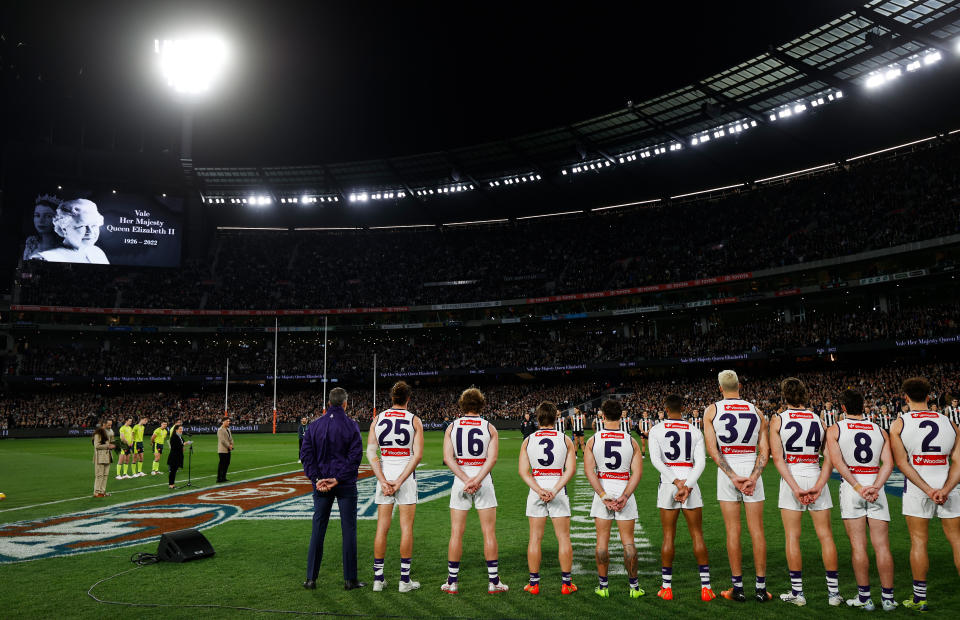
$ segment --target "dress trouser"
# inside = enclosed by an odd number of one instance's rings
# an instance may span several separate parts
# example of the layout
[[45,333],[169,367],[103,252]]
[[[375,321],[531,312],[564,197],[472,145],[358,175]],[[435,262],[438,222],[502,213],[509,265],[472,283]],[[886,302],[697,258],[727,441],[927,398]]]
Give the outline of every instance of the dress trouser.
[[322,558],[325,534],[335,498],[338,504],[342,535],[342,553],[343,575],[345,581],[357,580],[357,515],[358,493],[356,484],[347,486],[337,486],[326,492],[314,491],[313,495],[315,510],[312,522],[312,531],[308,555],[307,580],[317,580]]
[[177,472],[180,468],[175,466],[168,463],[169,468],[168,483],[170,485],[175,485],[175,481]]
[[219,459],[217,481],[221,482],[226,480],[227,471],[231,460],[231,452],[224,452],[222,453],[218,453]]
[[104,494],[106,491],[106,485],[110,470],[110,463],[95,463],[95,477],[94,494]]

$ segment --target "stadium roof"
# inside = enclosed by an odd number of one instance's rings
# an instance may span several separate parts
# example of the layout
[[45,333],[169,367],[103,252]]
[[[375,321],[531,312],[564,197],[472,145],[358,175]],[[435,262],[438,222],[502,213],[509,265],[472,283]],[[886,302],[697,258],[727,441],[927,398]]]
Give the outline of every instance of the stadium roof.
[[843,98],[860,98],[866,88],[884,80],[944,58],[954,59],[959,51],[960,15],[956,3],[936,0],[874,0],[737,65],[661,95],[633,103],[608,114],[509,139],[443,151],[374,160],[281,167],[196,167],[203,194],[238,194],[259,187],[277,197],[305,192],[347,200],[350,192],[402,191],[412,199],[435,188],[459,184],[462,190],[488,188],[497,184],[577,172],[574,168],[585,165],[613,166],[629,158],[657,156],[668,150],[688,148],[696,143],[782,121],[782,117]]

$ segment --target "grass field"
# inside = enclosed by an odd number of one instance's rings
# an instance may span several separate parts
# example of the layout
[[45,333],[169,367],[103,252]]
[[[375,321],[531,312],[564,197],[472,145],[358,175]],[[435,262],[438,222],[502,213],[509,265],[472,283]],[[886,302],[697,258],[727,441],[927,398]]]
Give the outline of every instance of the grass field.
[[[515,471],[521,441],[518,431],[501,432],[500,460],[493,473],[499,502],[498,519],[501,577],[512,589],[507,595],[488,596],[480,533],[475,514],[470,516],[461,571],[461,594],[454,598],[438,590],[446,575],[446,547],[450,528],[446,496],[418,506],[412,576],[424,585],[419,592],[397,593],[399,528],[395,522],[386,562],[387,590],[342,591],[339,527],[331,525],[317,591],[302,590],[310,523],[305,520],[234,520],[204,531],[216,550],[215,558],[186,564],[163,563],[133,570],[99,586],[94,594],[106,600],[139,603],[216,604],[316,613],[394,617],[454,617],[577,618],[637,614],[659,617],[770,618],[788,614],[814,618],[821,612],[843,617],[862,611],[828,607],[818,544],[809,519],[804,526],[806,608],[800,609],[775,601],[767,603],[700,602],[698,577],[685,528],[680,525],[674,573],[674,602],[658,600],[660,526],[655,501],[658,476],[647,459],[643,479],[636,493],[639,507],[638,547],[641,554],[641,583],[648,595],[638,600],[628,599],[626,576],[611,571],[611,599],[600,600],[591,593],[596,584],[589,513],[575,510],[575,580],[581,591],[561,599],[555,541],[549,528],[544,542],[541,595],[534,598],[521,590],[527,579],[526,548],[528,533],[524,512],[527,489]],[[0,440],[0,490],[8,496],[0,505],[0,524],[55,516],[102,506],[169,495],[164,476],[109,482],[110,499],[93,499],[91,450],[89,439]],[[114,613],[138,617],[213,617],[264,616],[268,614],[218,609],[124,608],[96,603],[85,594],[94,582],[130,568],[129,556],[136,551],[156,552],[156,541],[141,545],[72,556],[0,565],[0,617],[100,617]],[[297,470],[295,435],[237,435],[230,477],[233,482]],[[956,617],[960,604],[960,581],[938,521],[931,523],[929,596],[934,617]],[[723,523],[715,498],[716,468],[710,463],[702,479],[705,527],[715,592],[730,586]],[[765,473],[769,588],[775,595],[789,586],[783,550],[783,533],[775,498],[779,480],[771,464]],[[897,600],[910,596],[909,540],[898,497],[891,496],[891,540],[896,566]],[[199,436],[193,462],[194,484],[212,487],[217,463],[214,436]],[[836,508],[833,528],[840,555],[840,592],[849,598],[857,592],[849,562],[849,545]],[[360,578],[370,582],[375,520],[359,521]],[[442,469],[440,432],[428,432],[423,470]],[[589,489],[581,475],[569,488],[575,506],[588,503]],[[749,538],[744,527],[745,582],[751,592],[753,573]],[[879,604],[879,584],[873,570],[874,600]],[[837,503],[837,482],[831,482],[832,495]],[[913,613],[901,608],[893,614]]]

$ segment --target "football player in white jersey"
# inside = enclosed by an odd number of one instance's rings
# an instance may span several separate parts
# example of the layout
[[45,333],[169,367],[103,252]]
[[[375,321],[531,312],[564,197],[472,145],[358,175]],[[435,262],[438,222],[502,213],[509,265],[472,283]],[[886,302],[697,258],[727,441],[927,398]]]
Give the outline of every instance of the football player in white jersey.
[[600,407],[604,417],[604,427],[588,440],[584,458],[584,472],[595,492],[590,515],[594,518],[597,534],[596,557],[599,583],[594,593],[603,598],[609,598],[607,573],[609,565],[609,543],[612,521],[616,521],[624,553],[624,561],[630,584],[629,596],[636,599],[645,594],[638,581],[638,558],[634,539],[635,522],[638,515],[636,501],[633,493],[641,479],[643,461],[636,441],[620,428],[622,409],[620,403],[614,400],[605,400]]
[[890,440],[896,464],[906,479],[902,502],[902,512],[905,517],[911,538],[910,560],[913,577],[913,598],[903,601],[905,607],[919,611],[927,611],[926,581],[929,565],[927,550],[929,522],[934,515],[939,517],[946,537],[952,548],[955,565],[960,572],[960,491],[956,488],[960,479],[960,443],[957,439],[958,427],[941,414],[927,410],[927,403],[931,389],[930,383],[922,377],[913,377],[903,382],[901,389],[905,396],[908,409],[891,427]]
[[663,533],[661,552],[662,576],[662,585],[657,595],[664,600],[672,600],[672,569],[675,552],[674,544],[678,519],[681,509],[690,532],[694,554],[698,564],[701,582],[701,600],[708,601],[716,598],[711,586],[708,554],[702,527],[702,498],[697,482],[704,469],[706,458],[703,435],[691,422],[682,419],[683,401],[681,396],[673,394],[664,399],[668,418],[653,428],[649,438],[651,462],[660,473],[657,504],[659,510]]
[[373,591],[381,592],[386,584],[384,573],[384,565],[388,534],[391,526],[394,505],[398,505],[401,531],[400,550],[401,573],[398,588],[400,592],[408,592],[420,588],[420,582],[410,580],[413,539],[413,527],[418,496],[415,472],[423,453],[423,429],[421,419],[408,410],[411,388],[406,382],[400,381],[394,384],[390,392],[392,406],[376,416],[369,429],[366,449],[368,460],[377,479],[374,501],[377,505],[377,526],[374,544],[374,574]]
[[570,500],[564,488],[576,472],[576,453],[574,443],[556,428],[557,420],[557,409],[554,403],[546,401],[537,406],[536,415],[539,429],[525,439],[521,447],[519,462],[519,475],[530,488],[527,499],[526,514],[529,520],[530,534],[527,552],[529,572],[529,584],[523,589],[530,594],[539,594],[541,554],[541,547],[547,516],[551,519],[559,547],[559,561],[561,572],[561,595],[571,594],[578,589],[571,579],[572,563],[572,549],[570,537]]
[[441,587],[442,591],[452,594],[458,593],[458,579],[462,548],[462,541],[468,513],[471,507],[476,508],[484,541],[484,552],[488,573],[488,593],[499,593],[508,591],[509,587],[498,578],[498,545],[495,531],[497,502],[491,472],[497,460],[499,449],[499,437],[496,428],[479,416],[486,404],[485,398],[479,389],[469,388],[462,393],[458,401],[462,416],[453,421],[445,433],[443,450],[445,463],[455,475],[450,497],[451,532],[448,550],[448,579]]
[[785,531],[787,564],[790,573],[791,591],[780,595],[781,600],[800,606],[806,605],[802,582],[802,554],[800,543],[803,512],[810,512],[821,548],[821,554],[825,570],[829,605],[836,606],[845,602],[838,590],[838,556],[831,529],[831,509],[833,504],[827,484],[832,468],[830,456],[826,453],[822,469],[819,459],[824,447],[825,429],[822,420],[815,414],[805,408],[808,401],[808,390],[799,378],[789,377],[781,382],[781,395],[787,408],[771,419],[769,441],[773,460],[781,476],[779,506]]
[[717,496],[725,522],[727,552],[731,570],[732,588],[720,593],[723,598],[740,602],[746,601],[743,584],[740,504],[743,504],[752,545],[756,575],[755,601],[766,602],[772,599],[766,588],[766,544],[763,521],[764,493],[762,473],[769,457],[767,421],[754,405],[740,398],[741,386],[736,371],[724,370],[718,374],[719,389],[724,399],[705,408],[703,419],[706,450],[719,468],[717,475]]
[[880,426],[864,419],[864,397],[854,389],[847,389],[839,397],[844,418],[827,430],[826,446],[832,463],[843,479],[840,488],[839,498],[842,518],[851,543],[851,561],[858,586],[858,597],[846,601],[848,606],[861,607],[871,612],[875,607],[871,598],[867,530],[875,553],[882,591],[882,607],[885,612],[896,608],[893,588],[894,566],[889,544],[889,513],[884,486],[893,470],[893,459],[887,433]]

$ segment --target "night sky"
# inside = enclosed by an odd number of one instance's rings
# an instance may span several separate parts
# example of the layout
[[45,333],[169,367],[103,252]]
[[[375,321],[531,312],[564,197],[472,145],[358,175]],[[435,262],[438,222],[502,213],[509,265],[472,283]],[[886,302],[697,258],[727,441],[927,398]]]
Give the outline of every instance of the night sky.
[[628,99],[640,101],[731,66],[836,17],[860,2],[809,2],[665,3],[659,9],[646,2],[617,3],[282,1],[177,2],[15,1],[4,2],[0,12],[0,77],[10,100],[5,104],[6,122],[52,123],[66,133],[77,123],[108,130],[115,125],[134,131],[176,126],[178,109],[153,68],[153,40],[188,31],[217,31],[228,40],[234,51],[230,71],[214,95],[198,105],[193,158],[202,165],[301,164],[397,156],[474,144],[562,125],[623,107]]

